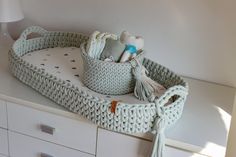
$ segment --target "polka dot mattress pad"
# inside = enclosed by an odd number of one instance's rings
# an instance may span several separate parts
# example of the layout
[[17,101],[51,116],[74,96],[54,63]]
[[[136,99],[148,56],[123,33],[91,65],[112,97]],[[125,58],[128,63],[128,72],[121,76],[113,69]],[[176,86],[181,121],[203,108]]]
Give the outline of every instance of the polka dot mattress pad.
[[80,48],[74,47],[55,47],[53,48],[49,48],[36,51],[27,54],[22,57],[23,60],[34,65],[59,78],[68,82],[97,97],[101,97],[108,100],[112,101],[114,101],[112,100],[125,102],[131,104],[146,104],[150,102],[141,101],[136,98],[133,93],[131,93],[123,95],[113,96],[115,95],[105,95],[98,93],[95,92],[91,90],[84,85],[82,81],[83,75],[83,61],[81,56],[81,52]]

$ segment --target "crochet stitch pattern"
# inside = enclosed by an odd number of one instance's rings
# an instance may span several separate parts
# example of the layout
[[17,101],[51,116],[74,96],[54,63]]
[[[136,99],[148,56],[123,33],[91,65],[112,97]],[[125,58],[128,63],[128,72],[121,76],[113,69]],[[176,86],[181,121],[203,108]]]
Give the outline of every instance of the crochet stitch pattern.
[[[130,104],[123,102],[119,102],[116,107],[115,112],[111,112],[111,101],[96,97],[87,92],[82,90],[74,85],[48,73],[32,64],[26,62],[21,57],[31,52],[42,49],[57,47],[80,47],[80,45],[88,40],[88,36],[83,34],[66,32],[61,32],[47,31],[40,27],[36,26],[33,26],[28,28],[23,32],[18,40],[14,44],[9,53],[10,68],[13,75],[21,81],[55,102],[60,105],[75,113],[77,113],[90,120],[94,123],[104,128],[115,131],[126,133],[142,133],[152,131],[156,133],[157,135],[165,129],[176,123],[176,122],[181,116],[188,92],[188,84],[180,77],[165,67],[146,58],[144,58],[142,63],[149,72],[149,77],[158,82],[167,88],[167,90],[162,96],[147,104]],[[36,33],[41,35],[41,37],[31,39],[27,39],[27,36],[32,33]],[[167,105],[166,104],[171,97],[174,101]],[[165,126],[162,127],[156,125],[159,123]],[[152,156],[155,156],[156,152],[154,151]]]
[[[132,66],[133,65],[128,62],[124,63],[119,63],[103,61],[89,57],[85,49],[85,44],[82,44],[81,47],[83,62],[84,68],[84,72],[83,83],[89,88],[99,93],[113,95],[118,95],[130,93],[134,91],[135,83],[135,79],[132,73]],[[141,52],[136,58],[140,61],[144,60],[143,59],[143,52]],[[132,59],[131,62],[134,62],[133,64],[137,64]]]

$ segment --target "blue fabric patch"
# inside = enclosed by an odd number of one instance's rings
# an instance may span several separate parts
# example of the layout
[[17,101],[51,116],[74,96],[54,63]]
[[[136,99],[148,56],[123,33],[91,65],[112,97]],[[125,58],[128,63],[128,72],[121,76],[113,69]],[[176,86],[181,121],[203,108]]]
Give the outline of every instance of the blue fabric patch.
[[133,54],[137,52],[137,50],[135,46],[131,45],[126,45],[124,52],[125,51],[129,51],[129,53]]

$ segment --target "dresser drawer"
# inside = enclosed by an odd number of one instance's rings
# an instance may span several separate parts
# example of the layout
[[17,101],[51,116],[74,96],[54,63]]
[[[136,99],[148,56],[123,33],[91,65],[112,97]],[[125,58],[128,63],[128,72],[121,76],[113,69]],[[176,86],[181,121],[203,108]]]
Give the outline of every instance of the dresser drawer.
[[[111,153],[113,157],[145,157],[150,156],[151,152],[152,144],[152,142],[138,138],[134,137],[109,131],[102,129],[98,129],[98,140],[97,153],[97,157],[111,157]],[[207,157],[205,156],[204,156],[189,152],[174,148],[166,146],[165,148],[164,157]]]
[[8,135],[7,131],[8,130],[0,129],[0,155],[4,155],[8,156]]
[[13,157],[94,157],[94,155],[89,154],[85,153],[72,149],[71,149],[44,141],[27,136],[16,133],[10,131],[9,134],[9,138],[10,156]]
[[93,154],[95,154],[96,140],[96,134],[97,128],[95,125],[84,122],[78,120],[74,120],[46,112],[40,111],[24,106],[11,103],[7,103],[8,113],[8,122],[9,130],[11,130],[28,135],[51,142],[79,150]]
[[112,157],[144,157],[151,156],[148,154],[150,154],[152,146],[152,144],[150,141],[144,140],[126,135],[109,131],[102,129],[98,129],[98,136],[97,157],[110,157],[112,151]]
[[0,100],[0,128],[7,128],[7,114],[6,105],[5,101]]

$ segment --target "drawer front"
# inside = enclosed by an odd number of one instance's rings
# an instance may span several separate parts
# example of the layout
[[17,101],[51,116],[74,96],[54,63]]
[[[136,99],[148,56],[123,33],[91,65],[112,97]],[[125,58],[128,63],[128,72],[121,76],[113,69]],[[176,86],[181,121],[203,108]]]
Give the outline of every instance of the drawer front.
[[0,100],[0,128],[7,128],[7,114],[6,105],[5,101]]
[[9,130],[11,130],[42,139],[51,142],[62,145],[79,150],[93,154],[95,154],[96,140],[96,135],[97,127],[94,125],[79,121],[80,120],[74,120],[60,116],[55,115],[50,113],[40,111],[20,105],[9,103],[7,104],[8,112],[8,122]]
[[174,148],[170,147],[167,146],[165,150],[165,155],[163,156],[168,157],[208,157],[210,156],[206,156],[195,153],[190,152],[181,150],[179,149]]
[[[110,157],[112,153],[112,157],[145,157],[150,156],[152,146],[152,142],[148,141],[133,137],[117,133],[112,132],[102,129],[98,129],[98,140],[97,153],[97,157]],[[207,157],[196,154],[173,148],[166,146],[164,156],[167,157]]]
[[79,151],[54,144],[30,137],[16,133],[10,131],[9,134],[9,138],[10,156],[13,157],[94,157],[93,155],[87,154]]
[[8,156],[8,137],[7,130],[1,129],[0,130],[0,153],[1,155],[5,155]]

